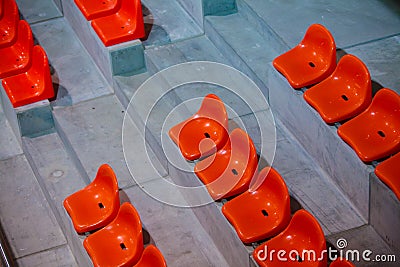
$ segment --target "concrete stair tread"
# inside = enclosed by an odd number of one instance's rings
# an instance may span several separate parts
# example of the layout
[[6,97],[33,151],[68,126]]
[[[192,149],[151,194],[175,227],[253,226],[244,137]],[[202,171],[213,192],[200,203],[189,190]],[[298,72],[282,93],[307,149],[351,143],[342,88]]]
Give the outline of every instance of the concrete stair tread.
[[258,33],[253,25],[243,16],[239,13],[225,16],[210,16],[206,17],[206,22],[215,29],[215,30],[245,63],[254,71],[261,80],[265,81],[268,79],[267,74],[268,74],[265,70],[265,66],[280,54],[271,44],[269,38]]
[[148,39],[142,43],[146,46],[152,46],[169,43],[191,38],[203,34],[200,28],[197,24],[185,11],[178,3],[174,1],[152,0],[143,0],[142,3],[150,13],[148,15],[146,10],[144,16],[145,23],[152,23],[152,29]]
[[50,64],[54,70],[53,79],[54,87],[57,92],[57,98],[52,104],[55,106],[69,106],[84,101],[112,93],[112,90],[92,59],[79,41],[72,29],[64,18],[58,18],[31,25],[32,31],[39,43],[44,49],[49,59]]
[[59,247],[49,250],[34,254],[18,259],[17,262],[18,266],[23,267],[29,267],[52,266],[81,266],[74,260],[74,254],[67,245],[64,245]]
[[358,1],[351,1],[341,0],[335,3],[327,1],[316,2],[308,1],[305,3],[283,3],[270,0],[266,1],[262,0],[239,0],[248,4],[253,11],[275,30],[278,35],[291,47],[297,45],[301,40],[306,30],[311,23],[318,23],[322,24],[328,28],[334,36],[337,46],[341,48],[347,47],[377,39],[387,36],[400,33],[398,13],[399,9],[398,5],[389,2],[385,3],[378,1],[369,2],[368,4],[359,5]]
[[[373,81],[373,89],[377,89],[382,86],[393,90],[400,94],[400,80],[397,74],[397,70],[400,63],[400,36],[396,36],[370,43],[364,44],[346,49],[347,53],[355,55],[365,63],[369,70]],[[375,52],[379,50],[379,54]]]
[[[154,240],[156,245],[162,252],[167,262],[168,266],[194,266],[198,267],[207,266],[229,266],[217,247],[214,244],[212,240],[199,222],[191,209],[187,208],[175,207],[165,203],[156,200],[143,191],[148,187],[158,187],[157,181],[151,181],[138,186],[134,186],[124,190],[126,196],[137,209],[140,215],[146,229]],[[172,199],[180,199],[179,202],[185,201],[179,193],[169,197]],[[169,177],[163,178],[171,181]],[[163,190],[161,186],[158,190]]]
[[[130,173],[125,163],[122,141],[122,135],[123,119],[126,111],[115,96],[106,96],[72,106],[72,107],[59,108],[54,111],[55,118],[58,123],[59,131],[65,134],[64,136],[72,147],[90,179],[94,178],[100,165],[107,162],[114,170],[118,178],[120,189],[136,184]],[[146,170],[152,169],[151,162],[146,165],[139,168],[140,172],[137,177],[143,179],[149,178]],[[143,142],[138,132],[133,132],[131,135],[137,137],[132,139],[139,147]],[[146,153],[140,153],[137,157],[144,157]],[[160,166],[160,172],[162,172],[162,167]],[[135,151],[130,152],[135,153]]]
[[273,164],[272,164],[280,173],[287,183],[289,190],[300,203],[317,218],[326,235],[352,228],[365,224],[365,220],[349,200],[332,181],[330,177],[325,174],[315,162],[294,139],[288,138],[277,143],[277,148]]
[[51,19],[59,17],[62,17],[62,13],[57,6],[54,1],[50,0],[33,1],[27,0],[16,0],[19,9],[22,14],[24,19],[30,24],[31,24]]
[[[37,171],[37,178],[47,193],[47,199],[67,239],[69,248],[77,261],[79,266],[86,266],[90,264],[90,260],[82,245],[82,237],[78,236],[73,228],[71,220],[63,206],[64,199],[71,194],[83,188],[90,182],[86,174],[82,168],[80,170],[76,167],[79,166],[73,154],[67,148],[57,133],[54,133],[34,138],[23,138],[23,144],[25,152],[29,159],[30,163]],[[35,256],[34,259],[39,258],[44,256]],[[58,251],[53,252],[57,255]]]
[[65,244],[66,240],[62,230],[59,225],[51,209],[30,165],[25,155],[17,155],[15,157],[0,161],[0,188],[4,189],[0,195],[0,221],[10,245],[15,258],[19,258],[30,254],[39,252],[53,248]]
[[[2,106],[1,104],[0,111],[0,128],[2,129],[0,132],[0,147],[2,148],[0,151],[0,160],[6,159],[22,153],[22,149],[4,113],[2,109],[3,104]],[[0,90],[3,90],[1,86],[0,85]]]
[[[342,251],[343,255],[346,255],[346,250],[347,251],[358,250],[360,259],[360,261],[354,261],[356,266],[365,267],[377,267],[384,266],[392,267],[398,266],[398,262],[380,262],[375,261],[375,256],[380,255],[386,255],[384,256],[394,255],[396,260],[397,261],[400,256],[400,252],[392,251],[382,238],[378,235],[374,228],[370,225],[365,225],[360,227],[341,232],[328,236],[327,239],[338,251]],[[338,247],[338,243],[340,239],[345,239],[347,243],[345,247],[343,248]],[[364,254],[372,261],[365,261],[363,258],[363,252],[367,250],[371,251],[371,254]],[[347,254],[350,258],[352,254]]]

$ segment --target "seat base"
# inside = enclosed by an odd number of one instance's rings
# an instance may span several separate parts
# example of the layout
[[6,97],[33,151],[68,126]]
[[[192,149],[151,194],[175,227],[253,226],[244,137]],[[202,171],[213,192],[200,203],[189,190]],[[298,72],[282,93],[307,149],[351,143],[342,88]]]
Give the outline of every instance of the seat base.
[[75,3],[87,20],[91,20],[96,19],[102,17],[111,15],[116,12],[118,6],[117,4],[118,0],[101,0],[103,1],[95,0],[73,0],[76,2]]
[[92,27],[96,32],[103,43],[106,47],[129,41],[145,37],[145,32],[143,18],[138,18],[137,21],[131,18],[121,15],[118,13],[116,14],[99,18],[92,21]]

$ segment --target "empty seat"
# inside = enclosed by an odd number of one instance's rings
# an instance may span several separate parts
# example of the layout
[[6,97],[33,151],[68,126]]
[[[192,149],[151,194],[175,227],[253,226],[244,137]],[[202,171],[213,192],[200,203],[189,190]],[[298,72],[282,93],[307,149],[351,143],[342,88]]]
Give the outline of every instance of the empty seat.
[[0,49],[12,45],[16,41],[17,35],[19,16],[18,7],[14,0],[0,0]]
[[342,139],[350,145],[364,162],[369,162],[383,158],[400,151],[400,96],[395,92],[387,88],[383,88],[377,92],[370,105],[366,110],[354,118],[345,123],[338,128],[338,133]]
[[162,254],[157,247],[153,245],[150,245],[145,248],[141,257],[139,261],[134,267],[167,267],[165,260]]
[[325,122],[329,123],[333,123],[346,120],[359,114],[367,108],[371,102],[372,98],[372,90],[370,74],[366,66],[360,59],[352,55],[345,55],[339,62],[336,69],[333,74],[320,83],[314,86],[305,92],[303,96],[306,101],[317,110]]
[[120,208],[117,216],[109,225],[90,235],[84,240],[83,244],[95,267],[108,266],[130,267],[135,265],[139,260],[143,252],[143,239],[142,226],[139,214],[133,206],[129,203],[123,203]]
[[339,258],[335,260],[330,264],[330,267],[355,267],[355,265],[349,261],[345,259]]
[[287,52],[279,56],[273,60],[273,65],[278,71],[284,75],[293,88],[299,88],[318,83],[328,77],[334,70],[336,66],[336,46],[333,38],[330,32],[323,26],[319,24],[313,24],[308,29],[302,41],[298,45]]
[[83,233],[93,231],[105,226],[111,222],[116,217],[120,205],[119,194],[117,179],[111,167],[104,163],[99,169],[95,178],[90,184],[81,190],[67,197],[64,201],[64,206],[72,220],[75,230],[79,233]]
[[[326,243],[324,234],[317,220],[308,212],[304,210],[298,210],[293,216],[288,226],[285,230],[275,237],[258,246],[253,252],[253,256],[259,266],[277,267],[296,266],[319,267],[326,267],[327,265]],[[314,253],[303,253],[303,250],[316,252]],[[284,251],[284,253],[277,253],[280,251]]]
[[29,69],[31,62],[31,56],[33,48],[33,38],[31,30],[29,24],[23,20],[19,20],[18,25],[17,40],[10,46],[0,49],[0,56],[1,60],[0,69],[0,79],[10,76],[25,72]]
[[121,3],[117,11],[113,14],[92,20],[92,26],[101,40],[105,46],[109,46],[133,40],[145,37],[144,20],[143,21],[142,9],[140,0],[120,0]]
[[186,120],[172,127],[169,131],[169,136],[179,147],[184,158],[192,161],[211,154],[220,149],[224,146],[228,139],[228,118],[224,103],[215,94],[210,94],[205,96],[200,108],[195,114]]
[[210,195],[214,200],[218,200],[222,198],[226,198],[237,195],[246,191],[249,187],[250,182],[257,168],[258,162],[258,158],[254,144],[250,137],[241,128],[236,128],[230,133],[228,141],[223,148],[214,155],[197,162],[194,168],[195,173],[204,184],[205,184]]
[[375,169],[375,173],[379,178],[381,180],[393,191],[400,201],[400,153],[397,153],[397,154],[387,159],[378,165]]
[[247,191],[231,200],[222,206],[222,211],[225,216],[234,227],[240,239],[245,243],[252,243],[272,237],[284,230],[290,222],[291,215],[290,204],[290,198],[288,189],[283,179],[275,169],[266,166],[259,174],[257,178],[257,182],[252,184],[255,185],[262,183],[257,187],[252,187]]
[[87,20],[92,20],[97,18],[111,15],[115,13],[119,9],[121,2],[121,0],[74,0],[76,5],[77,5],[80,10]]
[[33,48],[32,59],[32,66],[24,73],[9,77],[3,79],[2,84],[13,106],[18,107],[46,99],[53,98],[55,93],[53,88],[47,56],[45,52],[41,46],[37,45]]

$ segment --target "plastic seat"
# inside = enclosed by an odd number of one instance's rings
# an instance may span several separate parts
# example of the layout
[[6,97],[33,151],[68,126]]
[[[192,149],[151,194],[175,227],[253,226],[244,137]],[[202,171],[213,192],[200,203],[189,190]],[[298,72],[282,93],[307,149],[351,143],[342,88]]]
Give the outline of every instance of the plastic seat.
[[143,21],[142,9],[140,0],[120,0],[121,2],[118,10],[113,14],[108,16],[102,17],[92,20],[92,26],[105,46],[109,46],[145,37],[144,20]]
[[[304,210],[298,210],[293,216],[288,226],[283,232],[262,244],[255,249],[253,253],[253,256],[259,266],[278,267],[284,267],[288,266],[293,267],[297,266],[318,267],[327,267],[327,254],[322,252],[326,250],[326,243],[324,234],[317,220],[308,212]],[[302,252],[303,250],[315,252],[315,259],[312,254],[310,255]],[[277,253],[282,250],[286,253]],[[273,249],[275,253],[270,253]],[[319,259],[322,255],[324,259]]]
[[375,169],[375,174],[393,191],[400,201],[400,153],[397,153],[397,154],[379,164]]
[[195,114],[186,120],[172,127],[169,131],[169,136],[179,147],[184,158],[191,161],[207,156],[222,148],[228,140],[228,116],[224,104],[219,97],[213,94],[210,94],[205,96],[200,108]]
[[333,74],[320,83],[307,90],[303,95],[305,100],[319,112],[324,121],[331,124],[337,122],[346,120],[359,114],[367,108],[371,102],[372,98],[372,88],[370,74],[364,63],[359,59],[352,55],[345,55],[339,62],[336,69]]
[[9,77],[3,79],[2,84],[10,100],[14,107],[18,107],[46,99],[53,98],[55,94],[53,88],[47,56],[45,52],[41,46],[38,45],[33,48],[32,59],[32,63],[31,67],[27,72]]
[[114,14],[118,10],[120,6],[121,0],[74,0],[76,5],[87,20],[92,20],[101,17],[108,16]]
[[258,175],[257,179],[263,183],[257,188],[249,188],[249,190],[227,202],[221,209],[224,215],[234,227],[240,239],[245,243],[253,243],[276,235],[286,228],[290,221],[291,216],[290,203],[290,196],[286,185],[283,179],[275,169],[266,166]]
[[31,30],[29,25],[25,20],[20,20],[18,24],[18,28],[17,39],[13,45],[0,49],[0,56],[1,60],[0,69],[0,79],[10,76],[25,72],[28,70],[31,64],[31,58],[33,47],[33,38]]
[[106,266],[113,266],[117,267],[134,266],[139,260],[143,252],[143,237],[141,220],[137,211],[130,203],[123,203],[120,208],[117,216],[109,225],[90,235],[84,240],[83,244],[95,267]]
[[0,49],[12,45],[16,41],[17,35],[17,30],[19,18],[19,14],[17,5],[14,0],[0,0]]
[[81,190],[71,195],[64,200],[64,206],[71,218],[75,229],[79,233],[91,232],[103,227],[110,223],[117,215],[120,204],[117,179],[111,167],[106,164],[100,165],[100,167],[94,180],[87,186]]
[[377,92],[370,106],[361,114],[345,123],[338,128],[338,133],[342,139],[350,145],[364,162],[368,162],[380,159],[396,153],[400,151],[400,96],[395,92],[387,88],[383,88]]
[[194,168],[195,173],[204,184],[205,184],[210,195],[214,200],[218,200],[222,198],[228,198],[242,193],[248,189],[251,180],[257,168],[258,163],[258,159],[255,147],[250,137],[241,128],[236,128],[230,133],[228,141],[222,149],[218,151],[215,155],[204,159],[197,162]]
[[339,259],[334,260],[330,265],[330,267],[355,267],[355,265],[349,261],[345,259],[337,258]]
[[157,247],[153,245],[150,245],[145,248],[141,257],[139,261],[134,267],[167,267],[167,265],[164,258],[162,254]]
[[320,82],[329,76],[334,70],[336,66],[336,47],[335,42],[330,32],[323,26],[319,24],[313,24],[308,29],[302,41],[298,45],[287,52],[279,56],[273,60],[273,65],[278,71],[284,75],[293,88],[299,88],[311,85]]

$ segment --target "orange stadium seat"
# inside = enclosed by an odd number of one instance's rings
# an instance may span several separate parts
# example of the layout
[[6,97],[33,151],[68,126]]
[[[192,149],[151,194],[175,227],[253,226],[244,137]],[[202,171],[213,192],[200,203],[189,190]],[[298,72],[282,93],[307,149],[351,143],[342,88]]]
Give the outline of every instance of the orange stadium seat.
[[283,54],[273,60],[273,65],[278,71],[284,75],[293,88],[299,88],[315,84],[327,78],[334,70],[336,66],[336,47],[335,42],[330,32],[323,26],[319,24],[313,24],[308,29],[302,41],[295,47]]

